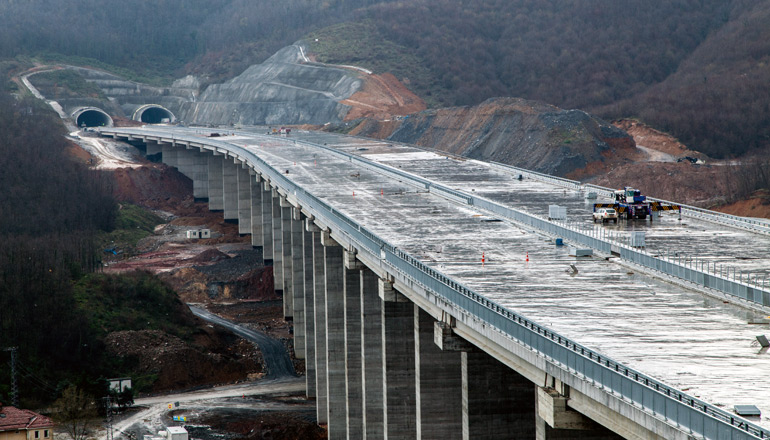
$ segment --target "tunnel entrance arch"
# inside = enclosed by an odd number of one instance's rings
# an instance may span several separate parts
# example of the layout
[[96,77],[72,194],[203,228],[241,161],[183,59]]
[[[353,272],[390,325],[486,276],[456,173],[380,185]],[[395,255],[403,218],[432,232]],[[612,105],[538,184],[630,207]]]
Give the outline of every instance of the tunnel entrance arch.
[[141,106],[135,110],[132,116],[133,120],[151,124],[168,123],[175,122],[176,119],[174,114],[169,110],[162,106],[155,104],[147,104],[142,106]]
[[106,112],[101,109],[94,107],[85,107],[77,109],[73,112],[72,117],[78,127],[90,127],[113,126],[113,120]]

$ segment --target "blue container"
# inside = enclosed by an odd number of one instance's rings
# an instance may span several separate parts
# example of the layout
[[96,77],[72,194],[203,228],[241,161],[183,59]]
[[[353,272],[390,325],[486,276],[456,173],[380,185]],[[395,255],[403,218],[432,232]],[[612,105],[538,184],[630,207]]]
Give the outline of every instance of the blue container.
[[557,246],[561,246],[563,245],[563,241],[562,238],[556,238],[555,241],[555,245]]

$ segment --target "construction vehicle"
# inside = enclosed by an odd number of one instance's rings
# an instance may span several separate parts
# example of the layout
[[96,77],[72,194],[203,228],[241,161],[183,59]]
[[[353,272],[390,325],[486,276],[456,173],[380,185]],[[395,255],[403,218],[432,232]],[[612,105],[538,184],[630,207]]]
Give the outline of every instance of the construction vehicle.
[[678,210],[681,214],[681,206],[655,201],[651,202],[646,200],[646,196],[642,195],[640,190],[629,187],[613,192],[614,202],[595,203],[593,208],[594,212],[601,208],[612,208],[616,210],[619,218],[632,219],[645,219],[649,216],[652,222],[654,212],[663,211],[671,211]]

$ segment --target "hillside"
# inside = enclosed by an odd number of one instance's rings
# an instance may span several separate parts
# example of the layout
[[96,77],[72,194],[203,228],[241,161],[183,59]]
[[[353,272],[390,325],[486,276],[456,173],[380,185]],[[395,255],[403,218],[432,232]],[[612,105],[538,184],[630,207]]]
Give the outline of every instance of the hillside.
[[[468,107],[457,107],[420,112],[401,119],[395,129],[388,135],[389,140],[420,145],[471,158],[510,164],[537,171],[557,175],[564,175],[587,166],[592,163],[612,158],[615,162],[636,154],[634,141],[628,134],[610,124],[579,110],[564,110],[540,102],[511,98],[489,99],[478,106]],[[351,134],[376,136],[381,133],[380,123],[373,121],[367,121],[355,128]]]
[[642,2],[602,0],[587,2],[576,0],[479,0],[471,3],[458,0],[418,0],[407,2],[380,0],[333,0],[317,3],[295,0],[280,2],[232,0],[154,2],[105,0],[96,5],[91,0],[75,0],[63,3],[50,0],[0,3],[0,58],[18,57],[19,62],[28,63],[30,55],[66,63],[105,68],[123,77],[158,84],[193,73],[203,86],[232,79],[287,45],[304,37],[311,42],[318,61],[362,66],[379,74],[391,73],[433,108],[478,104],[489,98],[509,96],[541,101],[563,108],[579,108],[609,119],[632,116],[673,134],[691,147],[715,157],[733,156],[768,146],[768,92],[770,72],[765,68],[770,52],[767,24],[770,5],[759,0],[687,0]]

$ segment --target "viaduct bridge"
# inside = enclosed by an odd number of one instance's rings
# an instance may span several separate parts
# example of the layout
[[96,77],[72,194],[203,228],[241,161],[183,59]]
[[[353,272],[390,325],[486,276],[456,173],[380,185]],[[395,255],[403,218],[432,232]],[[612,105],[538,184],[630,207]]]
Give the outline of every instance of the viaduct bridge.
[[[767,329],[770,300],[770,223],[687,208],[682,219],[668,215],[643,224],[593,226],[582,191],[607,191],[517,169],[442,155],[402,145],[326,134],[292,132],[291,138],[246,131],[213,137],[212,130],[160,127],[156,128],[101,128],[100,134],[131,142],[192,178],[195,196],[237,223],[273,266],[276,290],[283,292],[285,317],[294,321],[295,354],[306,361],[307,397],[316,399],[318,423],[328,425],[329,438],[420,438],[753,439],[770,437],[770,426],[761,417],[741,418],[735,405],[751,405],[770,412],[770,386],[765,379],[768,360],[753,338]],[[549,220],[544,209],[549,203],[561,204],[577,216],[571,221]],[[628,239],[630,232],[646,232],[646,248],[635,247]],[[562,238],[574,251],[554,245],[553,238]],[[569,256],[584,251],[593,253],[592,257]]]

